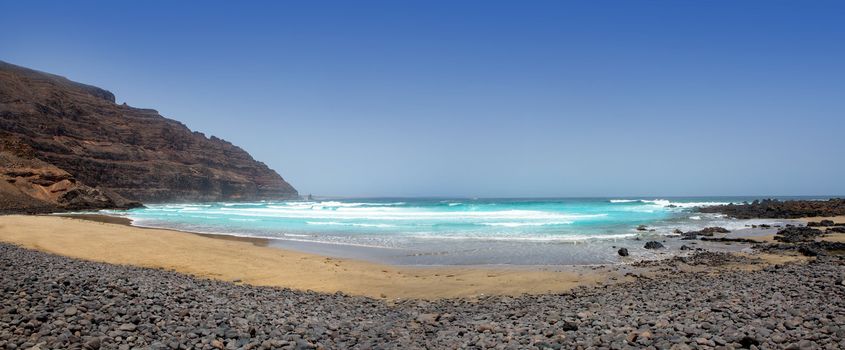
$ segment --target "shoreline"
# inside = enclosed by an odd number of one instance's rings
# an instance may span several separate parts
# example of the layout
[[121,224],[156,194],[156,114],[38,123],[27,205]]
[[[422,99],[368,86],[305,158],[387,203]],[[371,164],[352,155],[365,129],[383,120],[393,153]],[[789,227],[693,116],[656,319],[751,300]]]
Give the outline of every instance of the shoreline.
[[[394,248],[359,246],[340,243],[332,243],[292,240],[293,239],[247,236],[243,236],[226,233],[209,233],[167,228],[134,225],[131,218],[94,213],[90,214],[68,214],[55,214],[55,216],[104,223],[113,223],[132,228],[154,230],[163,230],[179,232],[219,240],[251,243],[260,247],[266,247],[334,259],[357,261],[399,268],[424,269],[448,269],[455,268],[462,269],[540,271],[558,271],[562,268],[569,271],[609,267],[618,267],[643,261],[659,261],[689,254],[680,248],[686,244],[709,251],[739,253],[748,249],[736,249],[736,246],[750,248],[753,244],[774,242],[772,234],[761,233],[748,227],[722,236],[733,238],[743,238],[753,242],[733,242],[697,240],[691,241],[679,240],[677,236],[656,235],[643,237],[633,237],[617,240],[600,240],[592,241],[612,251],[611,255],[616,256],[617,247],[641,252],[641,256],[619,257],[617,262],[607,260],[590,263],[565,263],[561,264],[547,263],[534,264],[530,263],[512,263],[452,264],[447,263],[437,264],[406,264],[378,259],[378,255],[383,255],[387,251],[400,253],[409,253],[415,256],[436,254],[421,254]],[[662,242],[666,249],[639,249],[644,243],[651,240]],[[573,247],[591,245],[590,241],[574,241],[565,243]]]
[[0,216],[0,241],[54,254],[91,261],[169,270],[198,277],[261,286],[269,286],[330,293],[338,292],[384,299],[410,298],[429,299],[499,295],[544,294],[565,292],[575,287],[603,283],[619,276],[608,270],[597,271],[594,267],[574,267],[553,271],[549,269],[449,267],[415,267],[393,266],[350,259],[341,259],[258,245],[251,239],[211,237],[178,231],[135,227],[119,223],[95,222],[88,219],[54,216],[13,216]]
[[[384,244],[377,235],[360,240],[333,237],[331,233],[324,235],[319,231],[309,232],[294,231],[289,235],[283,230],[263,235],[261,231],[253,232],[247,227],[218,230],[211,227],[156,224],[148,225],[143,219],[132,224],[130,218],[122,217],[117,219],[118,223],[138,228],[174,230],[216,239],[241,240],[253,240],[257,245],[266,246],[341,259],[357,260],[393,266],[414,267],[457,267],[494,269],[501,268],[528,268],[570,266],[600,266],[624,263],[644,259],[651,260],[669,258],[680,253],[683,245],[717,251],[737,251],[749,245],[699,241],[692,242],[677,240],[677,234],[669,233],[671,229],[696,230],[708,226],[725,226],[736,232],[751,231],[750,225],[744,228],[739,224],[690,221],[674,223],[669,221],[657,224],[658,232],[630,229],[607,237],[587,235],[583,238],[578,238],[578,234],[540,240],[501,239],[497,236],[487,239],[483,237],[452,241],[448,235],[440,240],[411,237],[394,245],[386,239]],[[60,216],[111,222],[116,219],[104,214],[64,214]],[[666,249],[645,249],[644,244],[648,241],[659,241]],[[617,252],[621,248],[629,249],[630,257],[622,259]]]
[[[149,229],[156,230],[156,228],[132,225],[133,221],[131,218],[107,215],[105,214],[55,214],[52,216],[74,219],[85,220],[94,222],[112,224],[141,229]],[[270,245],[271,239],[267,238],[240,236],[221,234],[215,234],[169,229],[161,229],[165,230],[192,234],[208,238],[226,240],[240,242],[248,242],[260,247],[266,247]]]
[[[391,265],[353,259],[331,257],[273,246],[270,239],[198,233],[132,226],[130,219],[97,214],[38,216],[0,216],[0,241],[59,255],[91,261],[169,270],[198,277],[245,284],[317,291],[323,293],[341,292],[381,299],[408,299],[475,298],[486,295],[510,295],[563,293],[580,286],[597,286],[631,281],[630,275],[657,276],[661,274],[643,267],[686,255],[674,252],[660,252],[655,260],[630,259],[620,264],[577,265],[415,266]],[[735,264],[724,268],[752,269],[801,259],[761,253],[750,254],[764,261],[762,265]],[[703,269],[683,267],[687,271],[699,271]],[[691,244],[707,244],[698,240]],[[739,257],[749,254],[735,252]]]

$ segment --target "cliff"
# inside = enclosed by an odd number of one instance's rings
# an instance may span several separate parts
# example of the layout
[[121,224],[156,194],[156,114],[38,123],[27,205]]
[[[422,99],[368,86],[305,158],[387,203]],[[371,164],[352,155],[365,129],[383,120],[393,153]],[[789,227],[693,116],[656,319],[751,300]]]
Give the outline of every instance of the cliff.
[[[297,191],[278,174],[263,163],[256,161],[244,150],[224,140],[193,132],[180,122],[162,117],[155,110],[135,108],[116,104],[113,93],[99,88],[74,82],[62,77],[32,70],[0,61],[0,137],[2,141],[0,170],[5,184],[0,189],[1,202],[11,203],[10,198],[23,198],[39,191],[21,190],[30,187],[31,180],[50,186],[49,181],[35,179],[36,174],[60,181],[65,180],[90,192],[97,191],[115,203],[127,200],[149,202],[280,199],[298,197]],[[55,195],[45,196],[33,197],[50,205],[64,206]],[[8,184],[16,185],[20,193],[11,194]],[[68,188],[52,193],[68,192]],[[39,171],[21,171],[22,168]]]

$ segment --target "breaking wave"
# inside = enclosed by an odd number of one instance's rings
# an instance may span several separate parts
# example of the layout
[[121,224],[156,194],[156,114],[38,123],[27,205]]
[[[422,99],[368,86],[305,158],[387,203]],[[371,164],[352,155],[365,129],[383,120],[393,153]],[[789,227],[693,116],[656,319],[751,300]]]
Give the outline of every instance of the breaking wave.
[[612,199],[608,201],[611,203],[640,203],[653,205],[663,207],[670,208],[674,207],[681,208],[690,208],[711,206],[722,205],[726,205],[732,202],[674,202],[669,200],[663,199],[655,199],[651,200],[643,199]]

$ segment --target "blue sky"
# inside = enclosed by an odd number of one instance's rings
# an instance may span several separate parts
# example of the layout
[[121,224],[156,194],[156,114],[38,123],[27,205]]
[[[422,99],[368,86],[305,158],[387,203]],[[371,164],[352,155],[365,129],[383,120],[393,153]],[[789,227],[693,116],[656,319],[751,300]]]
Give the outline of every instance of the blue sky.
[[132,106],[152,108],[199,131],[232,141],[280,173],[304,194],[355,196],[560,196],[779,195],[845,194],[845,20],[845,1],[598,1],[369,1],[189,2],[5,1],[0,4],[0,59],[106,88]]

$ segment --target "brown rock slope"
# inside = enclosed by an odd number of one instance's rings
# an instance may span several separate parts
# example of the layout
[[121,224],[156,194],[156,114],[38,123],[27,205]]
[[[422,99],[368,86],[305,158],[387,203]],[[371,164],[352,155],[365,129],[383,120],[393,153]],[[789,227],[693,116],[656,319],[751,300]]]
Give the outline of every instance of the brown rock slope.
[[[40,178],[49,178],[61,183],[66,180],[93,190],[111,193],[116,200],[120,197],[147,202],[276,199],[297,197],[297,191],[275,172],[240,148],[213,136],[209,138],[198,132],[193,132],[179,122],[162,117],[154,110],[115,104],[114,94],[99,88],[77,83],[61,77],[17,66],[0,61],[0,137],[7,149],[0,149],[6,158],[0,160],[0,172],[4,173],[2,199],[10,203],[21,194],[9,194],[7,184],[14,185],[23,193],[42,202],[61,204],[54,191],[46,179],[33,182],[47,186],[45,193],[8,180],[12,178],[35,179],[17,175],[10,165],[13,159],[19,168],[38,168]],[[29,151],[9,151],[22,146]]]
[[79,182],[69,173],[55,166],[35,158],[32,148],[22,142],[17,138],[8,134],[0,134],[0,194],[0,213],[37,213],[70,210],[77,210],[111,208],[130,208],[140,206],[138,202],[130,201],[107,189],[89,187]]

